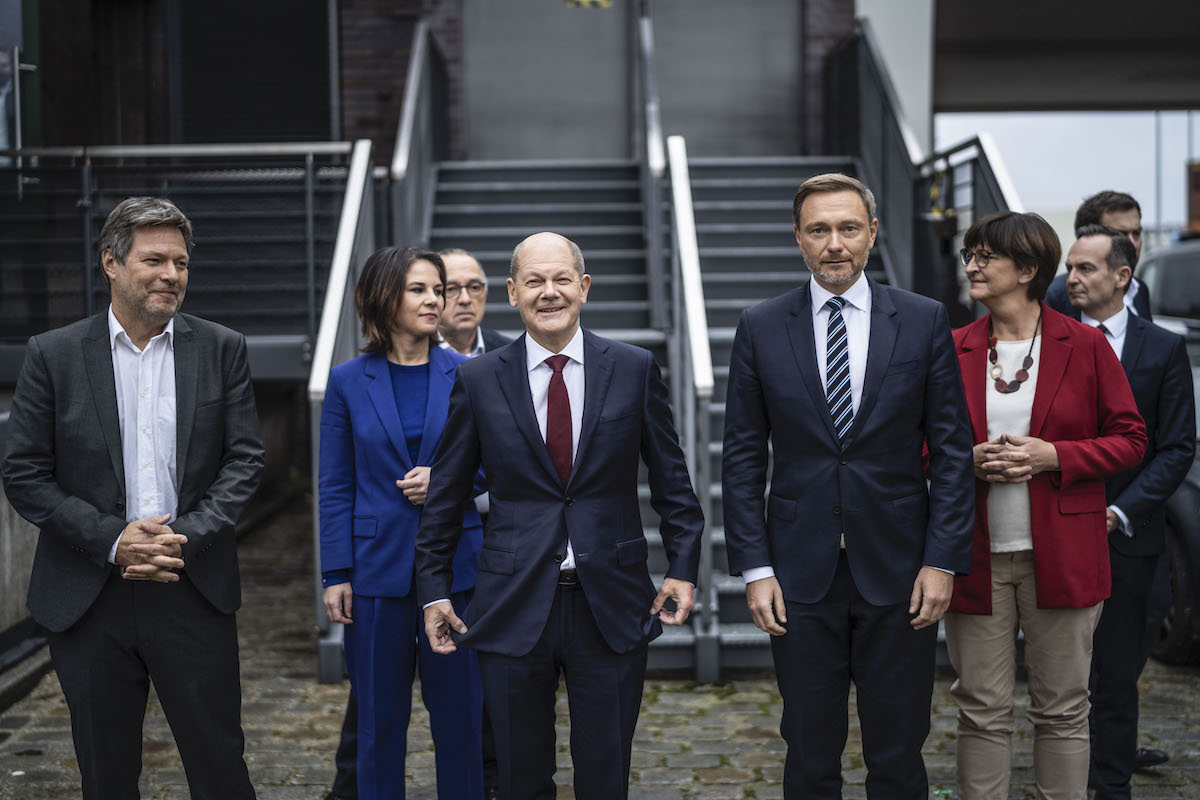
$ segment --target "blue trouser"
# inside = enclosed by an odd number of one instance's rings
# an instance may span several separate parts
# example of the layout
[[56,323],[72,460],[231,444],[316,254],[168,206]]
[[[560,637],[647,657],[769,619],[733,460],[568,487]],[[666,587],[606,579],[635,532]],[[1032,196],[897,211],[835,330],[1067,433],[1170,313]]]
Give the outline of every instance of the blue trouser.
[[[405,759],[414,673],[419,668],[423,700],[428,711],[435,750],[439,800],[481,800],[483,792],[481,743],[482,687],[476,656],[464,648],[448,656],[433,654],[424,632],[423,610],[417,604],[414,592],[403,598],[354,596],[352,610],[353,623],[345,629],[345,653],[352,686],[358,702],[358,795],[361,800],[402,800],[405,796]],[[457,593],[451,598],[457,614],[463,614],[469,594]]]

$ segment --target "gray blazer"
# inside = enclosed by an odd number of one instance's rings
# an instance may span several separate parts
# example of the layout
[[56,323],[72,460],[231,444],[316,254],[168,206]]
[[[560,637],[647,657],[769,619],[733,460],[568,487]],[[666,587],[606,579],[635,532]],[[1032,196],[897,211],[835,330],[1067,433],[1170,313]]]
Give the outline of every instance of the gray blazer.
[[[30,338],[12,402],[7,450],[0,471],[9,500],[20,515],[41,529],[28,592],[28,606],[36,621],[51,631],[65,631],[91,607],[113,567],[107,563],[108,553],[126,524],[123,460],[106,311],[77,323]],[[178,515],[171,529],[189,537],[183,551],[186,576],[220,613],[234,613],[241,601],[234,526],[257,488],[263,463],[263,451],[243,336],[227,328],[186,314],[175,315],[174,353],[176,382]]]

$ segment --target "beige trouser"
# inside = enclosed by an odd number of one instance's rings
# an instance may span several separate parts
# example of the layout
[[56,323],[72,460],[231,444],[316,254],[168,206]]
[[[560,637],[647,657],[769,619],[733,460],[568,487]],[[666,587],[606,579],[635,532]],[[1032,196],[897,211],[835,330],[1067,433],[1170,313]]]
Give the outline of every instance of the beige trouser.
[[1016,632],[1023,630],[1030,702],[1027,716],[1035,729],[1034,764],[1038,798],[1050,800],[1082,800],[1086,795],[1089,764],[1088,718],[1090,707],[1088,690],[1093,634],[1103,603],[1084,609],[1037,609],[1033,551],[991,554],[993,615],[946,614],[945,621],[949,657],[958,677],[950,691],[959,707],[957,733],[957,776],[959,797],[963,800],[1003,800],[1008,797],[1011,762]]

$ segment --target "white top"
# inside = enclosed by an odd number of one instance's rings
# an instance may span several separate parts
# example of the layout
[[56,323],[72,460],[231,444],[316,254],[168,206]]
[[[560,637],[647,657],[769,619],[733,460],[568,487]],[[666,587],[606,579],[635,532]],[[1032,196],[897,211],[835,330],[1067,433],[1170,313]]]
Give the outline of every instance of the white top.
[[[1096,320],[1081,312],[1081,320],[1086,324],[1097,327],[1103,323],[1106,330],[1105,337],[1119,360],[1122,358],[1125,338],[1128,327],[1129,315],[1137,312],[1132,308],[1131,299],[1136,293],[1136,283],[1131,282],[1132,294],[1127,291],[1124,298],[1125,304],[1123,308],[1114,315],[1106,320]],[[1128,537],[1133,537],[1133,528],[1126,514],[1117,505],[1111,505],[1107,507],[1120,519],[1122,532]]]
[[[853,413],[858,414],[865,378],[866,363],[869,346],[871,303],[870,286],[864,272],[841,296],[846,301],[841,313],[846,326],[852,405]],[[809,280],[811,300],[815,350],[823,395],[827,383],[826,343],[830,309],[824,304],[835,295],[818,284],[814,278]]]
[[[1028,483],[990,485],[987,502],[988,525],[991,553],[1003,553],[1032,549]],[[1032,354],[1034,362],[1029,370],[1029,377],[1016,392],[1002,394],[995,389],[989,360],[983,377],[986,381],[986,414],[988,439],[993,440],[1002,434],[1028,436],[1039,367],[1041,335],[1033,340]],[[1012,381],[1030,350],[1030,339],[1016,341],[997,341],[998,362],[1003,368],[1002,379]]]
[[[177,514],[178,498],[176,488],[176,448],[177,444],[175,367],[173,347],[173,317],[166,325],[164,331],[150,340],[143,351],[137,349],[109,306],[108,320],[125,478],[126,522],[169,513],[172,522]],[[109,562],[114,564],[119,536],[109,551]]]
[[[583,333],[579,327],[574,336],[560,353],[569,359],[562,372],[570,406],[572,433],[572,461],[577,451],[582,424],[585,388]],[[535,412],[543,442],[546,437],[549,386],[554,370],[545,363],[546,359],[556,354],[538,344],[531,336],[527,335],[526,342],[528,377]],[[572,546],[568,540],[566,556],[560,565],[560,569],[575,568],[575,561]]]
[[1134,306],[1134,301],[1139,291],[1140,281],[1131,279],[1126,291],[1123,296],[1123,305],[1137,316],[1137,312]]

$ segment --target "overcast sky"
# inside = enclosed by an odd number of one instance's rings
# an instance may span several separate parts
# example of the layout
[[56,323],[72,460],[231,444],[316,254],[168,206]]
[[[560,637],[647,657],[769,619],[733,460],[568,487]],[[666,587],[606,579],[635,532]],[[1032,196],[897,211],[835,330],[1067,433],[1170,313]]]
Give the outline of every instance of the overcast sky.
[[[1154,226],[1158,216],[1155,179],[1155,121],[1153,112],[1050,112],[1038,113],[940,114],[935,117],[935,148],[942,149],[984,131],[992,134],[1026,210],[1042,212],[1075,208],[1084,197],[1106,188],[1128,192],[1140,202],[1146,227]],[[1188,158],[1188,111],[1161,112],[1161,168],[1162,223],[1170,227],[1180,227],[1186,219],[1185,175]],[[1191,158],[1200,160],[1200,113],[1192,112]]]

